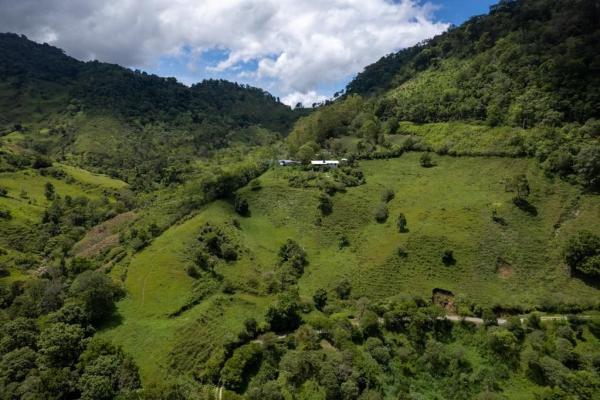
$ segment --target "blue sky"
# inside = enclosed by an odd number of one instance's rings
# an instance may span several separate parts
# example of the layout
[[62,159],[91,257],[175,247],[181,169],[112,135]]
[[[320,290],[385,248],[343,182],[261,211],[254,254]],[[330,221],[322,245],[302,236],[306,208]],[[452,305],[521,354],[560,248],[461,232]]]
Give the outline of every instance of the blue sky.
[[4,30],[24,34],[35,41],[48,43],[63,49],[68,54],[82,60],[96,60],[114,63],[167,77],[173,76],[187,85],[209,78],[221,78],[261,87],[291,105],[301,102],[307,105],[324,100],[341,89],[362,69],[387,54],[412,45],[443,32],[452,24],[458,25],[471,16],[486,13],[495,1],[483,0],[256,0],[80,0],[67,2],[63,0],[34,0],[0,1],[0,25]]

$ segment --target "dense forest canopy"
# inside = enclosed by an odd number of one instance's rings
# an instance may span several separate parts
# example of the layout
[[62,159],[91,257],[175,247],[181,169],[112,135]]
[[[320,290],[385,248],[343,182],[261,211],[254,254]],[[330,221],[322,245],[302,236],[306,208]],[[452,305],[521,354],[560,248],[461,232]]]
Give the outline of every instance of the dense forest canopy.
[[[489,14],[472,18],[460,26],[450,28],[447,32],[416,46],[385,57],[366,68],[347,87],[347,93],[369,96],[397,88],[397,96],[390,96],[384,106],[388,114],[393,109],[399,118],[420,122],[433,122],[472,119],[486,121],[493,125],[512,124],[527,127],[542,123],[553,125],[575,121],[583,123],[600,115],[600,4],[593,0],[504,0],[491,8]],[[431,74],[430,80],[419,80],[422,74]]]

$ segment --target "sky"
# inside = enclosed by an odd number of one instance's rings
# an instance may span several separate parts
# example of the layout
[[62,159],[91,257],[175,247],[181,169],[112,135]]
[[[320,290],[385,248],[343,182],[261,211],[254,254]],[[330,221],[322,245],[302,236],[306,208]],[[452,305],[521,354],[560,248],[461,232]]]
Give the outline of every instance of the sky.
[[445,31],[451,24],[458,25],[474,15],[485,14],[496,0],[176,0],[0,0],[0,30],[27,35],[32,40],[49,43],[62,49],[69,55],[82,60],[96,60],[114,63],[166,77],[174,76],[181,82],[188,85],[210,78],[226,79],[263,88],[290,105],[300,102],[306,105],[325,100],[344,87],[362,69],[385,55],[413,45]]

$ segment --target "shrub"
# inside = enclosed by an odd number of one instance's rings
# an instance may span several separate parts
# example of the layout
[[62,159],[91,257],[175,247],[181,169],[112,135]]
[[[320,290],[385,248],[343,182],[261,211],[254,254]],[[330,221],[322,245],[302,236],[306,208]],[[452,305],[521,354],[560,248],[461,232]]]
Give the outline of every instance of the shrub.
[[246,381],[248,372],[252,369],[257,366],[260,360],[262,352],[262,348],[260,344],[254,343],[250,343],[235,350],[232,357],[225,363],[221,372],[221,381],[226,388],[237,391],[241,390],[245,381]]
[[445,249],[442,255],[442,262],[446,265],[451,265],[455,264],[456,261],[454,257],[453,251],[449,249]]
[[435,165],[429,152],[426,152],[422,154],[420,158],[420,165],[423,167],[427,168],[431,167]]
[[224,260],[227,261],[234,261],[238,259],[238,254],[235,247],[232,245],[227,243],[222,246],[222,255]]
[[7,189],[6,189],[2,187],[0,187],[0,197],[6,197],[8,193]]
[[52,183],[48,182],[45,185],[45,191],[44,193],[47,200],[49,200],[49,201],[54,199],[56,195],[55,193],[55,189]]
[[386,222],[389,215],[389,212],[386,204],[382,203],[378,207],[375,212],[375,219],[378,223],[382,223]]
[[582,231],[570,239],[567,244],[565,250],[565,258],[568,265],[576,271],[586,276],[593,278],[600,278],[600,237],[588,231]]
[[234,203],[234,208],[237,213],[242,216],[249,216],[250,210],[249,211],[249,206],[247,201],[245,198],[237,197],[236,196]]
[[327,303],[328,298],[327,293],[324,289],[317,289],[314,294],[313,297],[313,301],[315,305],[315,307],[319,310],[323,310]]
[[348,235],[343,234],[341,235],[340,236],[338,242],[339,249],[341,249],[350,245],[350,242],[347,236]]
[[319,197],[319,201],[318,208],[324,216],[325,215],[330,215],[333,210],[333,204],[330,196],[325,193],[321,193]]
[[0,219],[3,219],[8,220],[12,219],[12,215],[10,211],[11,210],[1,210],[0,208]]
[[401,246],[397,248],[397,253],[398,257],[404,258],[408,256],[408,252],[407,251],[404,247]]
[[346,279],[344,279],[339,282],[338,283],[334,289],[337,295],[340,299],[348,299],[350,295],[351,291],[351,286],[350,282]]
[[407,232],[407,221],[405,215],[402,213],[400,213],[398,217],[397,222],[398,231],[401,233]]
[[196,279],[200,277],[200,273],[198,269],[195,265],[193,265],[191,264],[187,266],[186,271],[187,275],[195,279]]

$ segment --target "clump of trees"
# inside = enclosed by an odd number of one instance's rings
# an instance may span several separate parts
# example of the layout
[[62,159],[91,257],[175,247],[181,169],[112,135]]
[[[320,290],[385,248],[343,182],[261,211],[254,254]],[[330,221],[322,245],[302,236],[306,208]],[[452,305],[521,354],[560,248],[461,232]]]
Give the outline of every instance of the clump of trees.
[[576,272],[595,281],[600,281],[600,237],[588,231],[581,231],[568,240],[565,250],[565,258],[568,265]]

